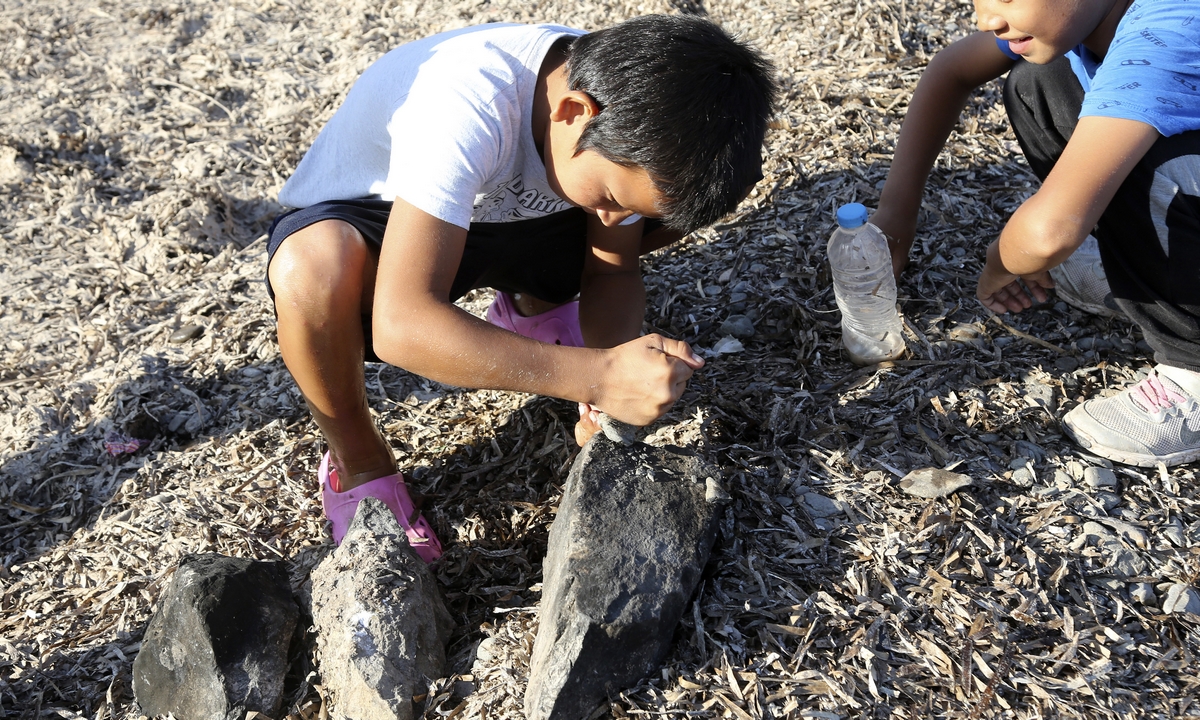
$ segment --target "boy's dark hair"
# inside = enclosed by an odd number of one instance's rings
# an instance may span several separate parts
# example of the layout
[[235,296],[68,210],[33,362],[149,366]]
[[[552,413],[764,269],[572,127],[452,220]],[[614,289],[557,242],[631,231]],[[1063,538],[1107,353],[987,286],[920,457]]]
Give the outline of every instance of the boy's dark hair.
[[778,90],[772,64],[755,49],[730,37],[716,23],[694,16],[647,15],[574,39],[567,53],[568,88],[589,93],[601,110],[585,127],[575,151],[593,150],[618,165],[645,169],[663,197],[661,210],[665,224],[686,233],[707,225],[733,210],[749,188],[761,178],[762,147],[769,117],[773,111]]

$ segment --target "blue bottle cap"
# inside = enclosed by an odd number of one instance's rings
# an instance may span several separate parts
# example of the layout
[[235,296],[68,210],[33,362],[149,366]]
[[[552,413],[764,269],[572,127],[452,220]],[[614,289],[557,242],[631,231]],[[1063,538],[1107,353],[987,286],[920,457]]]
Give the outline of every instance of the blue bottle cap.
[[859,227],[863,225],[867,222],[869,215],[868,209],[860,203],[849,203],[838,208],[836,215],[838,225],[843,228],[850,229]]

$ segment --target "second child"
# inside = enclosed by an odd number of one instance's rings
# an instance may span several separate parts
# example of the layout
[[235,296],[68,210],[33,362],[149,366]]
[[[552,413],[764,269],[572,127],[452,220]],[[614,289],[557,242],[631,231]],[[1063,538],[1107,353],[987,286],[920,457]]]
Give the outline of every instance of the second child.
[[913,241],[922,188],[971,91],[1008,72],[1002,97],[1017,140],[1042,186],[1017,209],[989,247],[976,294],[993,312],[1018,312],[1032,306],[1031,298],[1044,301],[1052,287],[1067,301],[1095,312],[1108,312],[1107,296],[1140,327],[1158,364],[1146,378],[1112,397],[1090,399],[1068,412],[1063,421],[1068,433],[1087,450],[1119,462],[1144,466],[1169,465],[1200,459],[1200,19],[1194,3],[1183,0],[975,0],[979,32],[952,44],[934,57],[918,85],[902,127],[893,163],[872,221],[892,238],[895,269],[902,269]]

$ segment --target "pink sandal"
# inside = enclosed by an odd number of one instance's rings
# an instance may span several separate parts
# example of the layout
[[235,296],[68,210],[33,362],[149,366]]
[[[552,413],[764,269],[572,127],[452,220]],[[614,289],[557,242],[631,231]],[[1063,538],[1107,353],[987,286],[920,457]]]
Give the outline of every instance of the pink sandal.
[[575,347],[583,347],[584,343],[579,321],[578,301],[569,302],[546,312],[529,317],[522,317],[516,309],[510,294],[497,290],[495,299],[488,309],[487,318],[489,323],[526,337],[547,343]]
[[330,454],[326,452],[318,469],[322,488],[322,501],[325,514],[330,523],[335,544],[340,545],[361,500],[367,497],[373,497],[383,501],[393,512],[405,532],[412,548],[425,562],[430,563],[442,556],[442,546],[428,522],[417,512],[410,498],[402,475],[398,473],[373,480],[362,485],[343,492],[334,492],[331,481],[336,479],[336,469],[330,466]]

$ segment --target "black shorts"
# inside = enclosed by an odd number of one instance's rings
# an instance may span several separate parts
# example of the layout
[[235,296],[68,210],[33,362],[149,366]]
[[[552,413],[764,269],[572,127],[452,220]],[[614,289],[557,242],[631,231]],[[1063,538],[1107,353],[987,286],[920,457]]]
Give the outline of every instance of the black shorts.
[[[511,293],[524,293],[550,303],[564,303],[578,295],[585,261],[587,214],[581,209],[574,208],[542,217],[503,223],[471,223],[463,255],[450,292],[450,301],[455,301],[472,289],[488,287]],[[275,219],[268,232],[268,268],[275,253],[287,237],[317,222],[330,219],[342,220],[355,227],[376,251],[381,247],[392,204],[390,200],[356,199],[324,202],[284,213]],[[365,359],[372,362],[380,361],[373,351],[370,315],[363,315]],[[643,230],[646,234],[663,226],[661,221],[647,219]],[[267,287],[270,297],[275,300],[268,276]]]
[[[551,303],[567,302],[578,294],[585,259],[587,215],[582,209],[572,209],[539,218],[503,223],[471,223],[462,258],[451,289],[450,301],[457,300],[474,288],[489,287],[511,293],[525,293]],[[380,248],[392,206],[392,201],[359,199],[325,202],[287,212],[275,219],[268,233],[268,267],[274,254],[287,237],[317,222],[332,219],[342,220],[355,227],[376,251]],[[268,291],[273,300],[274,293],[268,280]]]

